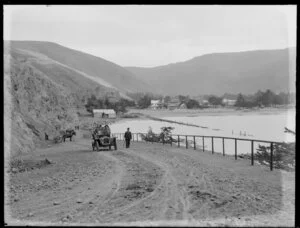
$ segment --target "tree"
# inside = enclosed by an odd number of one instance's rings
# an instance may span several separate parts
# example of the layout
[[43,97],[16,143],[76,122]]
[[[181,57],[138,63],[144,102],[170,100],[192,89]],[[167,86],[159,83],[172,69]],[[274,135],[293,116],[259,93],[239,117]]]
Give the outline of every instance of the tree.
[[174,127],[161,127],[160,139],[166,143],[172,142],[171,141],[171,140],[173,141],[171,136],[172,132],[173,129],[174,131]]
[[217,105],[221,105],[222,103],[222,98],[220,97],[214,96],[210,96],[208,99],[209,103],[215,106]]
[[235,106],[240,107],[244,107],[245,105],[245,101],[244,96],[240,93],[239,93],[236,101]]
[[104,107],[106,108],[110,108],[110,106],[111,106],[109,101],[108,98],[105,98],[104,103]]
[[200,108],[200,105],[198,101],[191,99],[186,103],[188,109],[199,108]]
[[114,109],[117,113],[121,112],[125,112],[127,111],[126,108],[132,106],[130,107],[135,106],[135,102],[123,98],[116,102],[110,102],[108,98],[105,98],[105,100],[99,99],[97,99],[95,95],[92,95],[91,97],[87,99],[87,103],[86,103],[85,107],[87,111],[92,113],[93,109],[104,109],[102,108],[110,109]]
[[269,106],[275,103],[274,102],[275,95],[272,91],[268,89],[262,96],[262,104],[266,106]]
[[85,106],[87,111],[91,113],[92,113],[93,109],[97,108],[98,106],[98,102],[95,95],[93,93],[90,98],[87,99],[87,104]]
[[150,106],[151,104],[151,97],[147,95],[144,95],[140,100],[139,98],[138,105],[140,108],[146,108]]
[[284,97],[283,97],[279,95],[275,95],[274,100],[274,104],[276,105],[280,105],[284,104]]
[[254,103],[259,106],[262,105],[262,97],[264,93],[260,90],[258,90],[254,95]]
[[282,92],[281,91],[278,95],[280,98],[280,102],[281,100],[282,104],[289,104],[290,102],[289,103],[290,94]]

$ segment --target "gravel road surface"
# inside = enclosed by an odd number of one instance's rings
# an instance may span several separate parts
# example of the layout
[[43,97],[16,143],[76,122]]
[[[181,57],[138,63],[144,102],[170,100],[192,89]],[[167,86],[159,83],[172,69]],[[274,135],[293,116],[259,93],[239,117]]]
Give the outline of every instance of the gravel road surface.
[[41,167],[33,167],[23,172],[6,172],[5,222],[11,225],[25,224],[32,225],[40,224],[45,225],[72,225],[76,224],[87,225],[132,225],[225,226],[294,226],[295,173],[276,170],[272,172],[266,167],[259,165],[251,166],[248,160],[239,159],[235,161],[231,156],[224,156],[190,149],[186,149],[148,143],[134,142],[129,149],[124,148],[122,142],[118,142],[118,151],[92,151],[90,139],[77,137],[74,141],[56,144],[38,150],[25,159],[37,161],[47,158],[52,163]]

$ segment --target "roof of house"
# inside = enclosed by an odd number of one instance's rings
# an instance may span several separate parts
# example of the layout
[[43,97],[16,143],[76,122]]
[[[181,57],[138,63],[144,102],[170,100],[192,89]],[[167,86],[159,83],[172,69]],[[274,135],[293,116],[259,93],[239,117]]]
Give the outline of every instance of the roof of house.
[[159,100],[151,100],[151,104],[158,104],[162,102]]
[[93,113],[102,113],[111,114],[115,114],[115,111],[112,109],[93,109]]
[[236,99],[231,99],[223,98],[223,101],[236,101]]

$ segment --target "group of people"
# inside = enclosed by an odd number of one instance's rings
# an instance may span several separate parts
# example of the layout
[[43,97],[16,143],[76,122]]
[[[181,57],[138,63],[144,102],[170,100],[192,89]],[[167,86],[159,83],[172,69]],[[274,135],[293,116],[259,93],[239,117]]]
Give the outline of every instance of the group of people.
[[100,136],[106,136],[110,137],[111,132],[109,126],[107,125],[104,126],[100,125],[96,127],[93,133]]

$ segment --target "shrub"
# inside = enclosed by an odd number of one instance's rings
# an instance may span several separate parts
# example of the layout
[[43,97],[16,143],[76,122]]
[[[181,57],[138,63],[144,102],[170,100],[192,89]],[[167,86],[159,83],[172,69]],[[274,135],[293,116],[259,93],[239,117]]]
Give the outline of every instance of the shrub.
[[[273,149],[273,167],[275,168],[287,170],[293,170],[295,165],[295,143],[275,143]],[[254,159],[257,160],[260,164],[269,165],[270,161],[270,146],[263,146],[259,145],[259,148],[258,148],[256,153]]]

